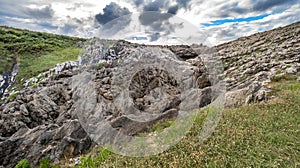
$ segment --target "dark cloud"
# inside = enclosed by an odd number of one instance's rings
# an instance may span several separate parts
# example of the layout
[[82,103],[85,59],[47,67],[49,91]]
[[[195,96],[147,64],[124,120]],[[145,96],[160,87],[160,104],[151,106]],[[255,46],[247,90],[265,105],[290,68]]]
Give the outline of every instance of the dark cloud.
[[298,0],[260,0],[258,1],[254,4],[253,9],[255,11],[264,11],[270,8],[277,6],[281,6],[287,4],[292,4],[296,2]]
[[300,2],[300,0],[252,0],[252,5],[246,8],[243,8],[239,7],[239,2],[225,3],[226,4],[220,6],[216,11],[216,12],[211,13],[210,16],[215,17],[223,18],[232,17],[238,17],[241,15],[253,12],[258,13],[263,13],[270,9],[275,13],[277,12],[281,12],[289,8],[293,5]]
[[176,13],[179,8],[187,8],[189,6],[189,2],[192,0],[176,0],[176,5],[170,7],[170,1],[166,0],[156,0],[154,1],[153,1],[144,5],[144,11],[159,11],[163,9],[167,9],[171,11],[170,12],[174,13],[175,11]]
[[210,15],[212,16],[219,17],[223,18],[235,16],[237,14],[241,14],[249,12],[249,9],[245,9],[238,7],[238,2],[234,2],[234,3],[225,4],[221,6],[218,10],[219,11]]
[[168,1],[162,0],[157,0],[153,1],[145,5],[143,9],[145,11],[159,11],[164,8],[168,6]]
[[143,4],[144,4],[144,0],[134,0],[134,4],[137,6],[139,6]]
[[144,12],[140,14],[139,19],[140,23],[143,25],[152,26],[150,25],[158,24],[156,23],[162,24],[163,21],[168,20],[171,16],[172,18],[172,15],[167,13],[162,13],[151,11],[147,12]]
[[[170,34],[174,32],[176,28],[176,26],[181,26],[170,23],[169,19],[173,17],[174,17],[174,15],[167,13],[163,13],[151,11],[149,12],[145,12],[141,13],[139,17],[139,21],[141,24],[142,25],[148,27],[148,30],[152,32],[157,33],[155,32],[166,34]],[[154,39],[160,36],[160,34],[155,34],[157,35],[152,38]]]
[[100,27],[100,29],[98,29],[99,35],[97,35],[101,38],[110,38],[122,31],[131,23],[132,19],[131,20],[132,14],[128,14],[113,20],[108,22]]
[[36,18],[39,19],[48,19],[53,17],[54,12],[51,6],[52,5],[47,5],[49,6],[46,6],[42,8],[26,8],[24,9],[24,13],[30,17]]
[[167,13],[174,14],[174,16],[177,12],[179,8],[178,5],[173,6],[169,7],[168,11],[167,12]]
[[107,6],[103,9],[103,14],[97,14],[95,17],[98,22],[103,25],[113,20],[122,16],[123,16],[127,15],[131,13],[128,8],[123,8],[121,7],[117,4],[113,2],[112,1],[109,5],[105,5]]

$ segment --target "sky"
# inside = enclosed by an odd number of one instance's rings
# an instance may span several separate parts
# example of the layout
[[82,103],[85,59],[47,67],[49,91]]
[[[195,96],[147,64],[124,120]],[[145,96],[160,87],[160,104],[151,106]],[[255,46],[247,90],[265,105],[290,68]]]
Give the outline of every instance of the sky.
[[[53,0],[49,1],[41,0],[0,0],[0,25],[15,27],[19,28],[65,35],[90,38],[95,36],[100,38],[103,32],[107,32],[111,35],[124,30],[128,33],[137,31],[136,23],[148,28],[144,29],[138,29],[143,31],[147,30],[161,32],[150,38],[155,39],[162,34],[180,34],[189,38],[193,37],[194,41],[198,41],[209,45],[215,45],[230,41],[241,37],[283,26],[300,21],[300,0]],[[133,16],[137,22],[133,24],[133,19],[126,16]],[[195,33],[191,26],[201,33],[199,34]],[[161,14],[157,16],[153,11]],[[117,25],[111,24],[113,22],[118,23]],[[128,24],[130,28],[125,28]],[[123,19],[116,19],[121,17]],[[105,31],[102,29],[106,27]]]

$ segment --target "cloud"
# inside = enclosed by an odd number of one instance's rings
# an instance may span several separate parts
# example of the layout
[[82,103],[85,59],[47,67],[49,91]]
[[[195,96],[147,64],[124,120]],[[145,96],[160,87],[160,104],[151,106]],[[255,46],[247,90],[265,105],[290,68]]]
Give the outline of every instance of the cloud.
[[173,33],[175,28],[174,26],[176,25],[172,25],[169,21],[170,18],[174,16],[174,15],[167,13],[163,13],[151,11],[147,12],[148,11],[145,11],[139,15],[139,20],[141,25],[148,27],[150,31],[155,32],[159,32],[167,34]]
[[47,19],[52,18],[54,14],[54,10],[52,9],[51,5],[49,5],[39,8],[35,7],[37,8],[30,8],[28,7],[24,9],[24,14],[28,16],[29,17],[31,17],[39,19]]
[[294,4],[297,0],[258,0],[257,1],[256,0],[252,9],[254,10],[252,11],[264,11],[271,8],[275,7],[279,8],[277,7],[281,7],[283,6],[287,7],[286,5]]
[[128,8],[123,7],[123,8],[121,7],[117,4],[113,2],[110,3],[110,4],[106,6],[103,10],[103,14],[97,14],[95,17],[98,22],[103,25],[119,17],[127,15],[131,13]]
[[147,4],[143,7],[143,11],[162,11],[160,10],[166,7],[168,7],[169,1],[165,0],[157,0],[153,1]]
[[183,8],[187,8],[189,4],[189,2],[192,0],[176,0],[176,1],[179,5],[180,6],[185,7]]
[[210,44],[211,45],[215,45],[231,41],[236,39],[240,37],[247,36],[261,31],[265,31],[280,27],[282,27],[295,22],[300,21],[299,14],[300,16],[300,4],[295,4],[297,5],[290,6],[290,8],[289,9],[279,13],[274,13],[262,18],[263,19],[256,20],[249,22],[229,22],[215,26],[209,27],[205,27],[201,28],[201,31],[205,32],[208,36],[208,40]]
[[59,28],[61,29],[59,31],[64,34],[70,34],[68,33],[73,32],[77,29],[75,28],[78,28],[78,26],[74,24],[70,24],[68,23],[63,26]]
[[[124,17],[123,19],[113,20],[117,18],[134,12],[141,12],[141,15],[136,16],[137,26],[144,27],[146,31],[160,32],[150,37],[154,40],[160,38],[166,34],[172,34],[182,27],[179,21],[175,24],[171,21],[178,17],[191,23],[207,35],[212,45],[218,44],[232,40],[242,36],[249,35],[261,31],[269,30],[277,27],[286,25],[300,20],[300,0],[220,0],[216,1],[192,0],[107,0],[95,1],[75,0],[67,0],[63,1],[59,0],[46,1],[36,0],[0,0],[0,24],[10,26],[39,31],[49,32],[75,36],[87,37],[98,36],[101,27],[106,29],[107,34],[112,35],[126,30],[130,34],[134,29],[127,29],[126,28],[132,21],[130,17]],[[181,34],[187,37],[191,36],[196,42],[201,35],[197,36],[186,29]],[[148,11],[157,12],[159,13],[146,16]],[[205,27],[200,24],[209,23],[210,27]],[[103,8],[103,12],[98,10]],[[256,19],[257,16],[263,16]]]
[[255,16],[244,18],[227,19],[224,19],[211,21],[211,23],[203,23],[202,25],[206,27],[213,26],[221,25],[227,23],[245,22],[249,22],[262,19],[270,15],[271,14],[262,14],[264,15]]
[[174,16],[177,12],[179,8],[178,5],[176,5],[169,7],[168,11],[167,12],[167,13],[174,14]]
[[139,6],[143,4],[144,2],[144,0],[134,0],[134,4],[137,6]]

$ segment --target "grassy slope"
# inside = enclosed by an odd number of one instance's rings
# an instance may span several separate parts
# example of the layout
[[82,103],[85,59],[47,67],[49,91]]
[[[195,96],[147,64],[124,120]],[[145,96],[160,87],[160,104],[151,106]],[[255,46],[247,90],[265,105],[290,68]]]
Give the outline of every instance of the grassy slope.
[[300,84],[294,80],[283,80],[272,84],[274,88],[273,94],[278,97],[263,104],[253,104],[237,108],[227,109],[223,112],[223,117],[214,133],[208,140],[203,143],[198,142],[199,135],[205,116],[203,113],[199,115],[190,133],[175,146],[160,155],[143,158],[133,158],[125,157],[114,154],[108,154],[107,151],[94,152],[88,156],[82,158],[83,163],[80,167],[135,167],[139,168],[146,167],[300,167],[300,145],[299,141],[300,137],[299,129],[300,125],[300,103]]
[[48,69],[53,67],[55,64],[64,62],[69,60],[73,60],[77,59],[80,49],[75,46],[78,41],[84,41],[85,39],[64,36],[30,31],[17,29],[6,27],[0,26],[0,73],[5,72],[11,72],[14,64],[18,62],[20,65],[19,74],[17,78],[17,83],[23,78],[28,78],[36,75]]

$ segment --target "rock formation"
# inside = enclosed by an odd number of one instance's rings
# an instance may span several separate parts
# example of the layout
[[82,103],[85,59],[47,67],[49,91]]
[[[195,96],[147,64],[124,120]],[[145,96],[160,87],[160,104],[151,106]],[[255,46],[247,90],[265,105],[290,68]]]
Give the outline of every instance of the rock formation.
[[[1,128],[0,129],[0,162],[2,166],[8,167],[12,167],[20,160],[24,158],[28,158],[33,165],[37,165],[43,157],[48,157],[53,161],[57,163],[63,158],[76,156],[89,151],[95,144],[86,133],[78,120],[78,105],[77,101],[84,102],[78,95],[81,90],[73,88],[76,83],[81,83],[83,87],[88,85],[89,81],[93,81],[97,87],[93,88],[87,86],[84,90],[85,93],[96,91],[98,96],[92,101],[96,100],[99,105],[102,109],[99,120],[103,119],[108,122],[113,127],[128,135],[133,135],[147,130],[154,124],[158,122],[173,119],[177,116],[179,105],[181,102],[179,84],[173,76],[176,74],[171,74],[157,67],[141,69],[132,79],[129,88],[130,96],[134,103],[134,108],[142,111],[147,115],[151,114],[153,116],[150,121],[144,122],[138,122],[121,113],[117,110],[112,101],[119,92],[112,90],[113,71],[118,67],[124,64],[132,62],[138,57],[146,58],[145,54],[157,53],[154,57],[161,57],[161,60],[167,62],[175,62],[181,66],[182,71],[185,71],[191,79],[192,84],[203,91],[201,97],[196,104],[201,108],[211,102],[211,85],[207,71],[200,57],[196,54],[187,56],[181,51],[172,51],[168,47],[156,46],[149,46],[133,44],[123,41],[118,41],[109,49],[105,47],[106,41],[95,38],[86,43],[86,53],[80,56],[78,61],[74,62],[68,62],[58,65],[53,69],[27,81],[25,89],[19,92],[14,98],[6,99],[0,107],[1,114],[0,119]],[[87,71],[92,77],[85,75],[81,76],[72,81],[72,77],[79,75]],[[119,74],[121,78],[123,74]]]
[[[258,101],[262,101],[268,98],[268,93],[270,89],[267,84],[275,77],[279,77],[286,74],[299,74],[300,50],[300,22],[286,27],[267,32],[257,34],[217,46],[211,49],[202,45],[182,46],[149,46],[134,44],[124,41],[112,41],[100,40],[95,38],[85,43],[86,52],[79,57],[78,61],[61,64],[37,77],[27,80],[25,89],[18,92],[14,96],[0,102],[0,167],[14,167],[19,160],[27,158],[35,167],[43,157],[49,157],[53,162],[57,163],[64,158],[73,157],[90,151],[95,144],[87,134],[78,120],[78,103],[81,99],[82,91],[75,86],[84,86],[91,82],[95,84],[94,88],[85,87],[84,93],[96,93],[96,99],[92,99],[102,108],[101,118],[110,123],[110,125],[128,135],[134,135],[145,130],[155,123],[167,119],[171,119],[176,117],[181,100],[178,96],[181,92],[178,81],[174,80],[176,75],[155,67],[140,69],[133,77],[129,85],[129,95],[133,102],[134,108],[141,110],[148,114],[155,112],[155,118],[150,122],[138,123],[114,108],[113,102],[118,93],[113,86],[115,77],[113,73],[117,67],[135,60],[137,53],[146,55],[154,51],[161,53],[156,55],[166,62],[174,62],[187,72],[193,72],[191,76],[193,85],[201,90],[201,95],[197,103],[198,107],[203,107],[212,101],[213,95],[211,86],[223,77],[217,75],[224,65],[224,76],[227,88],[226,99],[226,106],[230,107]],[[222,61],[223,65],[215,64],[218,59]],[[153,106],[154,102],[159,104],[159,109]],[[74,82],[74,75],[80,80]],[[158,95],[164,99],[154,98]]]
[[272,80],[288,74],[294,75],[299,74],[300,68],[300,24],[299,22],[283,28],[278,28],[274,30],[255,34],[251,36],[241,38],[237,40],[214,47],[218,51],[221,61],[222,59],[224,65],[225,79],[228,92],[226,96],[227,100],[226,103],[227,107],[245,104],[252,102],[263,100],[268,98],[268,93],[270,89],[267,84]]

